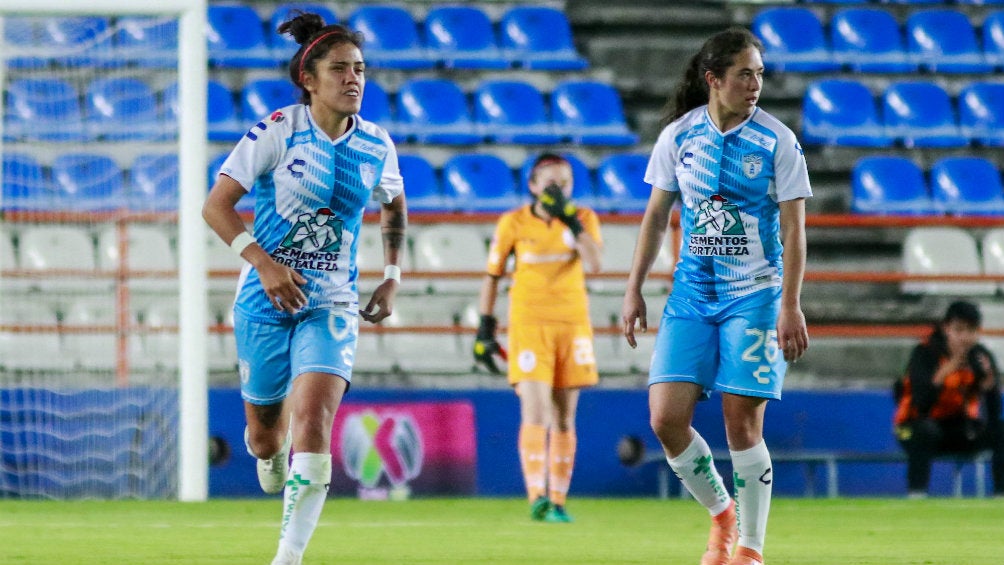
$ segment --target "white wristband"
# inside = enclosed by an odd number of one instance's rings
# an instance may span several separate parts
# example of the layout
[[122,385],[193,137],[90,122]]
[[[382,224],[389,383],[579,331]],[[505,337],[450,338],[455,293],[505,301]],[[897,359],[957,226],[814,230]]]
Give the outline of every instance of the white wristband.
[[242,231],[230,242],[230,248],[239,256],[241,256],[242,252],[250,245],[257,242],[256,238],[251,234],[246,231]]
[[399,283],[401,282],[401,270],[399,266],[395,265],[386,265],[384,272],[384,280],[393,280]]

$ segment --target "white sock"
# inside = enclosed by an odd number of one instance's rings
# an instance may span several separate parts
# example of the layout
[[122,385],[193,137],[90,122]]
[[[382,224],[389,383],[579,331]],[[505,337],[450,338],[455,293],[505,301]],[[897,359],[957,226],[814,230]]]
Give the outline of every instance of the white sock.
[[708,510],[713,517],[727,509],[730,503],[731,499],[720,475],[715,467],[711,451],[707,443],[697,432],[693,431],[693,439],[686,449],[675,458],[667,458],[668,463],[674,472],[694,498]]
[[292,459],[288,482],[284,490],[283,503],[283,514],[279,545],[280,552],[287,551],[302,555],[317,524],[327,496],[332,474],[330,454],[306,453],[295,453]]
[[754,550],[762,554],[771,499],[773,477],[771,459],[765,443],[762,441],[753,447],[742,451],[730,451],[733,467],[739,538],[738,545]]

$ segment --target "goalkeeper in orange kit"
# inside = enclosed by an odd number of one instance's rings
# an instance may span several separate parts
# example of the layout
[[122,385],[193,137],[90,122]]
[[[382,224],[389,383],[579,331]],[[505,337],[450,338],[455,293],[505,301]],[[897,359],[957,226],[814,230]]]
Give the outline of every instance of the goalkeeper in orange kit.
[[529,187],[535,202],[501,215],[492,242],[479,301],[481,320],[474,348],[475,359],[497,374],[496,356],[506,358],[506,351],[496,340],[497,319],[493,315],[500,281],[510,254],[516,257],[509,303],[508,346],[508,378],[519,397],[521,416],[518,444],[520,459],[533,519],[551,522],[571,522],[565,504],[573,469],[576,444],[575,417],[580,388],[598,383],[584,273],[600,271],[601,236],[598,217],[591,209],[579,208],[570,200],[573,178],[570,163],[560,155],[545,153],[536,159],[529,175]]

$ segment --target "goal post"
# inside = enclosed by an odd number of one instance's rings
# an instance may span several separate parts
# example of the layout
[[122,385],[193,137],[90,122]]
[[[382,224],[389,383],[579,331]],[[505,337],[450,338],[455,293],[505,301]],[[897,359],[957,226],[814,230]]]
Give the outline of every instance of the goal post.
[[[60,0],[4,0],[0,5],[0,23],[11,17],[33,17],[103,16],[112,19],[131,16],[160,16],[177,19],[177,136],[172,147],[178,156],[177,244],[177,381],[168,385],[176,391],[176,397],[161,406],[176,406],[176,413],[167,421],[176,423],[177,450],[168,449],[170,461],[138,461],[137,465],[176,465],[175,477],[166,479],[167,488],[153,490],[152,496],[172,496],[184,501],[204,501],[208,495],[208,390],[207,347],[208,325],[207,227],[201,219],[201,209],[207,190],[207,71],[206,24],[207,0],[159,0],[155,2],[137,2],[130,0],[90,0],[79,2]],[[12,74],[7,53],[25,55],[0,29],[0,81],[6,94]],[[5,141],[14,137],[6,120],[9,111],[0,99],[0,156],[19,148],[17,142]],[[81,398],[55,401],[47,397],[40,405],[58,408],[87,402]],[[128,338],[120,316],[117,332],[121,359]],[[17,377],[0,382],[0,391],[24,381]],[[11,435],[26,444],[32,434],[23,430]],[[40,386],[29,381],[24,394],[36,395]],[[44,490],[28,492],[27,496],[60,497]],[[122,491],[111,496],[144,496],[144,492]],[[42,138],[26,145],[32,147],[42,146],[47,142]],[[0,275],[12,267],[0,260]],[[0,285],[0,299],[6,289]],[[4,218],[0,223],[1,230],[7,222]],[[0,492],[3,488],[3,479],[0,475]],[[86,212],[76,212],[75,219]],[[87,409],[101,409],[99,404]],[[0,178],[5,183],[14,179]],[[42,459],[50,454],[37,454]]]

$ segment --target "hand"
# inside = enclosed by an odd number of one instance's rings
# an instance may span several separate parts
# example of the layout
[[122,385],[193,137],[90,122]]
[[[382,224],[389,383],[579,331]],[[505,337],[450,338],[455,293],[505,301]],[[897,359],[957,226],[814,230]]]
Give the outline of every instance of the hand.
[[538,198],[545,212],[565,224],[572,232],[573,236],[577,236],[583,231],[583,227],[577,215],[577,209],[574,202],[566,198],[561,188],[556,184],[551,184],[545,188]]
[[787,362],[795,362],[802,356],[809,347],[809,339],[804,315],[800,308],[782,306],[777,321],[777,332],[778,346]]
[[497,374],[501,374],[502,372],[495,363],[494,355],[498,355],[503,360],[507,360],[507,353],[498,342],[495,335],[497,326],[497,319],[491,315],[482,315],[477,333],[473,351],[475,361],[482,364],[492,373]]
[[360,316],[366,321],[373,323],[378,323],[385,319],[392,314],[394,299],[396,295],[398,284],[395,280],[388,279],[383,281],[374,291],[372,296],[366,307],[359,312]]
[[633,349],[637,347],[637,343],[635,335],[635,323],[638,322],[642,333],[647,332],[647,307],[644,299],[639,292],[626,292],[622,307],[622,311],[623,333],[630,347]]
[[258,274],[267,297],[275,309],[293,314],[307,305],[307,298],[301,288],[307,281],[301,274],[289,267],[276,262],[269,257],[267,263],[263,262],[261,267],[257,268]]

